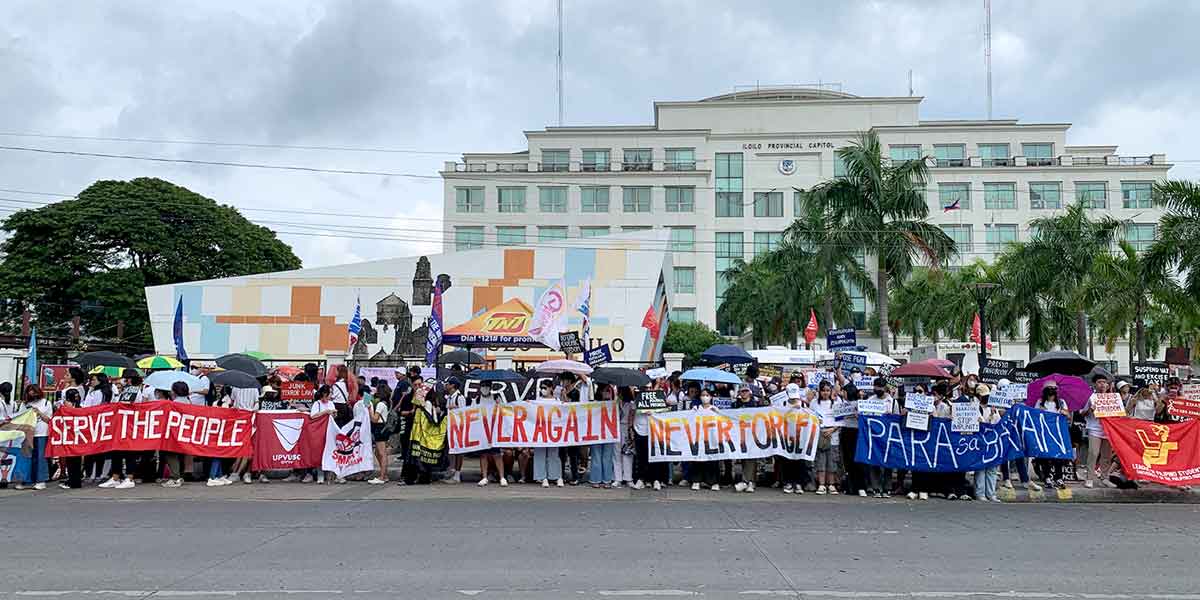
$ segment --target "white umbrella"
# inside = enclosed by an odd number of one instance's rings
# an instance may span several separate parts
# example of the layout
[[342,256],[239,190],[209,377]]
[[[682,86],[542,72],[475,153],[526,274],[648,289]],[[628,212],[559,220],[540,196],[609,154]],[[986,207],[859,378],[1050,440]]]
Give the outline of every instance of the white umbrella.
[[173,384],[177,382],[182,382],[187,384],[189,391],[198,390],[202,384],[199,378],[183,371],[156,371],[145,378],[145,384],[150,386],[155,389],[170,391]]
[[567,359],[557,359],[544,362],[537,367],[536,371],[543,373],[559,373],[566,372],[586,375],[592,373],[593,368],[585,363]]
[[898,361],[886,355],[879,353],[867,351],[846,351],[841,354],[861,356],[866,356],[866,365],[876,367],[886,365],[896,366],[900,364]]

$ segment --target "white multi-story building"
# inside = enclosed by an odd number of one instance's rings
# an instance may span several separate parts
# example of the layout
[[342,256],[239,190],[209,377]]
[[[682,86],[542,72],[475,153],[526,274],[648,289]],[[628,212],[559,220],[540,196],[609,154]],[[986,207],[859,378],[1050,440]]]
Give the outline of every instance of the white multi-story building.
[[[959,243],[961,262],[990,258],[1008,241],[1028,239],[1030,220],[1053,213],[1078,199],[1128,224],[1123,235],[1137,247],[1152,241],[1160,212],[1150,204],[1151,183],[1166,177],[1169,166],[1164,155],[1118,156],[1116,146],[1068,146],[1068,123],[1021,123],[1016,120],[923,120],[918,113],[922,97],[860,97],[820,87],[754,89],[695,101],[655,102],[652,125],[551,127],[525,132],[529,149],[509,154],[470,153],[444,166],[446,250],[472,248],[487,244],[517,245],[651,228],[668,228],[674,253],[673,320],[699,320],[714,325],[723,285],[718,275],[736,258],[747,258],[775,246],[795,216],[797,192],[839,175],[841,167],[834,150],[853,142],[861,131],[875,131],[892,160],[928,157],[931,176],[927,191],[931,219]],[[860,294],[853,300],[859,328],[863,327],[870,300]]]

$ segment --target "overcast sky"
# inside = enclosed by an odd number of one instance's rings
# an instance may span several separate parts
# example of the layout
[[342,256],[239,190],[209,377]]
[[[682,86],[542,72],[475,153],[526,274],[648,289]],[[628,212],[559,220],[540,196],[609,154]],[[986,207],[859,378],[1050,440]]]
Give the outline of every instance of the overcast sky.
[[[0,132],[402,149],[423,154],[224,147],[0,136],[0,145],[105,153],[407,173],[433,178],[324,174],[48,155],[0,149],[0,188],[69,195],[97,180],[158,176],[247,211],[247,217],[283,231],[317,230],[302,223],[329,223],[397,241],[281,234],[309,267],[435,250],[441,224],[441,163],[464,151],[524,150],[522,131],[554,124],[556,19],[553,0],[422,2],[277,0],[65,2],[8,0],[0,5]],[[924,118],[981,118],[985,111],[982,0],[943,2],[652,2],[567,0],[565,9],[566,115],[567,124],[648,124],[654,100],[694,100],[748,84],[840,82],[844,91],[860,95],[906,95],[908,70],[912,68]],[[1200,177],[1200,73],[1194,27],[1200,20],[1200,2],[997,2],[993,8],[994,115],[1030,121],[1071,122],[1070,144],[1116,144],[1126,156],[1166,152],[1175,178]],[[0,190],[0,198],[45,202],[49,197]]]

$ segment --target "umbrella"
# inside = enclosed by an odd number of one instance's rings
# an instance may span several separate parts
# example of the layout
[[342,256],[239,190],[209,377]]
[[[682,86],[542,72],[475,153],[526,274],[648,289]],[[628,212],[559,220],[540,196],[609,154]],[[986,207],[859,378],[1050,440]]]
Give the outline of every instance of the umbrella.
[[893,370],[889,375],[895,377],[920,377],[938,379],[948,379],[952,376],[944,369],[931,361],[920,361],[913,363],[908,363]]
[[1097,365],[1091,369],[1091,371],[1087,374],[1086,381],[1091,382],[1095,376],[1102,375],[1110,381],[1115,383],[1115,379],[1112,373],[1100,365]]
[[438,363],[445,364],[454,364],[452,363],[465,364],[482,365],[485,361],[479,354],[465,350],[460,349],[443,354],[438,359]]
[[152,355],[138,360],[135,365],[142,369],[153,369],[157,370],[164,369],[178,369],[184,367],[183,363],[172,357],[159,355]]
[[233,370],[228,370],[208,375],[210,383],[215,386],[228,386],[236,388],[249,389],[262,389],[258,379],[244,372]]
[[749,363],[754,362],[754,357],[740,347],[728,344],[717,344],[710,347],[702,353],[701,359],[709,363],[716,364],[727,364],[731,365]]
[[91,374],[103,374],[111,378],[119,378],[124,375],[124,371],[129,370],[137,372],[140,376],[141,372],[136,369],[114,366],[96,366],[87,372]]
[[845,351],[840,354],[846,354],[866,357],[866,366],[870,366],[877,367],[887,365],[899,365],[899,361],[894,359],[889,356],[879,353],[867,351]]
[[471,371],[466,374],[466,379],[474,379],[483,382],[524,382],[527,378],[519,373],[509,369],[501,369],[483,370],[477,369]]
[[244,372],[256,377],[267,375],[267,369],[259,359],[245,354],[235,354],[223,355],[215,360],[218,366],[226,370],[234,370]]
[[558,373],[567,372],[577,374],[589,374],[593,372],[593,368],[587,364],[577,361],[566,359],[558,359],[544,362],[537,367],[537,371],[543,373]]
[[639,387],[648,386],[651,382],[650,377],[643,373],[633,369],[617,367],[602,367],[594,370],[591,375],[593,381],[598,384],[605,384],[623,387]]
[[294,378],[297,375],[304,372],[302,368],[289,365],[277,367],[271,371],[278,376],[290,380]]
[[956,366],[955,362],[948,359],[940,358],[933,358],[921,362],[927,362],[941,367],[947,369]]
[[1026,365],[1026,369],[1034,371],[1044,375],[1054,373],[1066,375],[1084,375],[1090,372],[1095,365],[1095,362],[1072,351],[1060,350],[1039,353]]
[[244,350],[241,354],[252,357],[261,361],[264,360],[269,360],[273,357],[265,352],[249,350]]
[[680,377],[681,380],[690,380],[706,382],[726,383],[736,385],[742,383],[738,376],[730,372],[712,368],[693,368],[683,373]]
[[1077,376],[1053,374],[1035,380],[1027,385],[1027,398],[1025,404],[1034,407],[1041,398],[1042,391],[1048,381],[1055,381],[1058,386],[1058,395],[1072,411],[1081,410],[1092,394],[1092,388],[1081,378]]
[[96,351],[81,353],[72,359],[83,368],[88,368],[101,365],[128,368],[136,368],[137,366],[134,360],[124,355],[109,351]]
[[145,383],[155,389],[166,390],[171,390],[172,385],[177,382],[184,382],[188,387],[189,391],[200,390],[202,383],[199,378],[183,371],[158,371],[151,374],[146,378]]

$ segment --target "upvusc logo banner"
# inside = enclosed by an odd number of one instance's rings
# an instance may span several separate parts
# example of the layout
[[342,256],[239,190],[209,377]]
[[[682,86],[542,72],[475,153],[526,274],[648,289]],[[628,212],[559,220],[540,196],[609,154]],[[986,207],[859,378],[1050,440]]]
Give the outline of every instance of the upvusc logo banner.
[[1127,476],[1134,480],[1146,480],[1174,486],[1200,485],[1200,420],[1191,420],[1181,423],[1163,424],[1131,418],[1113,417],[1100,420],[1107,436]]
[[321,468],[329,415],[313,418],[306,413],[298,411],[259,411],[255,417],[253,470]]
[[130,404],[112,403],[86,408],[63,406],[56,411],[50,422],[48,455],[56,457],[94,455],[115,451],[137,451],[160,450],[198,456],[226,458],[250,456],[254,450],[251,442],[253,412],[238,409],[206,407],[166,401]]

